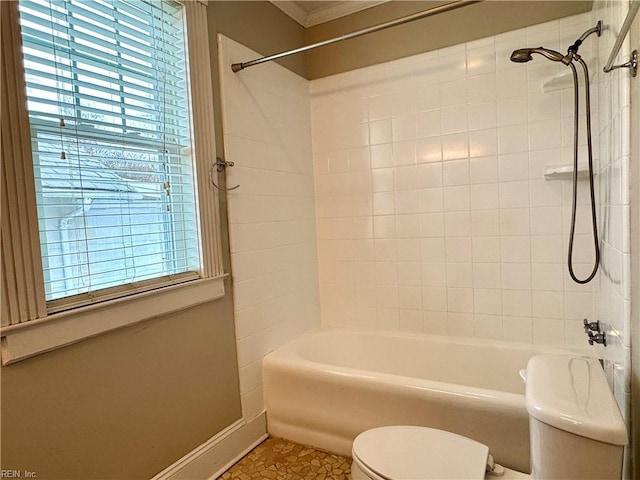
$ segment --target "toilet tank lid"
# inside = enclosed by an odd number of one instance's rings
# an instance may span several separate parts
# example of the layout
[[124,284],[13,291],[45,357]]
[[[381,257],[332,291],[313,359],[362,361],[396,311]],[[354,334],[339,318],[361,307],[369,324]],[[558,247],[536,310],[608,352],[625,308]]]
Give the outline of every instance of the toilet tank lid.
[[452,433],[427,427],[409,426],[390,426],[370,429],[358,435],[353,444],[352,454],[354,458],[381,477],[385,479],[401,480],[414,479],[426,480],[433,479],[484,479],[489,450],[487,446],[465,437]]
[[615,445],[627,445],[627,431],[615,399],[607,381],[603,370],[598,360],[592,357],[567,354],[546,354],[533,357],[529,360],[527,367],[526,394],[526,404],[529,415],[542,422],[565,431],[598,441]]

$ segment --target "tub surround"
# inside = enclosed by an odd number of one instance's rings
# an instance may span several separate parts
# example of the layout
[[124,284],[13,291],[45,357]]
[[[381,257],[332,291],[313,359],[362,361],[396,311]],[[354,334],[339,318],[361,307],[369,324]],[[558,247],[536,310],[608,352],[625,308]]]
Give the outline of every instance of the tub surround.
[[[565,260],[570,217],[571,181],[545,181],[544,166],[572,163],[572,91],[570,81],[553,92],[544,92],[544,82],[566,73],[564,66],[538,60],[521,65],[508,60],[512,50],[536,44],[560,51],[593,24],[591,14],[582,14],[311,82],[312,116],[322,320],[325,325],[353,326],[557,345],[585,343],[581,318],[593,318],[593,285],[574,285],[566,272]],[[592,267],[588,204],[581,182],[575,254],[579,276]],[[581,47],[581,55],[590,62],[598,61],[593,37]]]
[[320,324],[312,155],[311,150],[309,82],[274,62],[237,74],[231,71],[230,64],[259,54],[220,34],[219,45],[225,159],[236,164],[226,172],[227,186],[241,185],[227,194],[235,321],[243,412],[244,419],[249,420],[263,412],[262,376],[261,365],[262,356]]

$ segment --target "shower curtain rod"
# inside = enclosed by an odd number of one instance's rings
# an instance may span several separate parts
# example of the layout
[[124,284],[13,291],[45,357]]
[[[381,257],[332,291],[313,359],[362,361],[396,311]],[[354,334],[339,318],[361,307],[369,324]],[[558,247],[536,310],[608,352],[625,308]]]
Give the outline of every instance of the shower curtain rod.
[[436,7],[374,26],[327,40],[295,49],[245,62],[232,64],[231,68],[234,73],[249,67],[281,58],[313,49],[364,35],[407,23],[424,18],[460,8],[483,1],[484,0],[459,0]]
[[629,6],[629,10],[610,53],[609,57],[603,69],[606,74],[617,68],[631,68],[632,76],[636,77],[637,61],[637,51],[632,52],[632,59],[628,62],[622,65],[613,66],[613,64],[630,29],[636,14],[640,8],[640,0],[632,0]]

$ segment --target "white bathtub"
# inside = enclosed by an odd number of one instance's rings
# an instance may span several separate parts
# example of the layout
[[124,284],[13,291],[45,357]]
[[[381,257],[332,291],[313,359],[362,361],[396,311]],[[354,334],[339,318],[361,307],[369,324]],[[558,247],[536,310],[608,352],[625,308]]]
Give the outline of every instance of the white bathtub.
[[530,357],[543,351],[530,345],[426,335],[405,334],[346,329],[322,329],[298,339],[265,357],[263,365],[264,394],[269,434],[347,456],[351,455],[352,442],[359,433],[372,427],[390,425],[423,425],[458,433],[488,445],[493,456],[499,463],[522,472],[529,472],[529,429],[524,397],[524,384],[519,375]]

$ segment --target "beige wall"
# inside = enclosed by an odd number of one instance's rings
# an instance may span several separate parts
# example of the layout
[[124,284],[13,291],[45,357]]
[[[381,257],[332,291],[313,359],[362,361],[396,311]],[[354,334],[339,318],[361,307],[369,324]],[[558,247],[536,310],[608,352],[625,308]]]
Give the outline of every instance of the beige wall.
[[199,306],[88,340],[2,368],[2,468],[35,471],[39,478],[55,479],[120,479],[149,478],[206,440],[241,416],[231,300],[228,295],[224,300]]
[[[231,285],[227,282],[227,295],[224,299],[113,332],[2,368],[2,460],[1,469],[34,470],[39,478],[82,479],[136,479],[149,478],[241,417]],[[298,46],[303,42],[303,28],[268,2],[223,2],[209,2],[209,23],[213,78],[217,120],[216,136],[218,153],[222,154],[222,134],[220,110],[216,35],[219,31],[266,54]],[[283,61],[290,69],[305,75],[305,58],[300,56]],[[223,198],[224,247],[226,272],[229,268],[225,206]]]
[[[383,31],[320,48],[307,52],[307,70],[309,79],[314,79],[453,45],[579,13],[590,10],[592,1],[487,1],[392,28]],[[432,1],[394,1],[307,29],[306,34],[306,43],[314,43],[382,23],[389,20],[422,11],[447,2]]]

